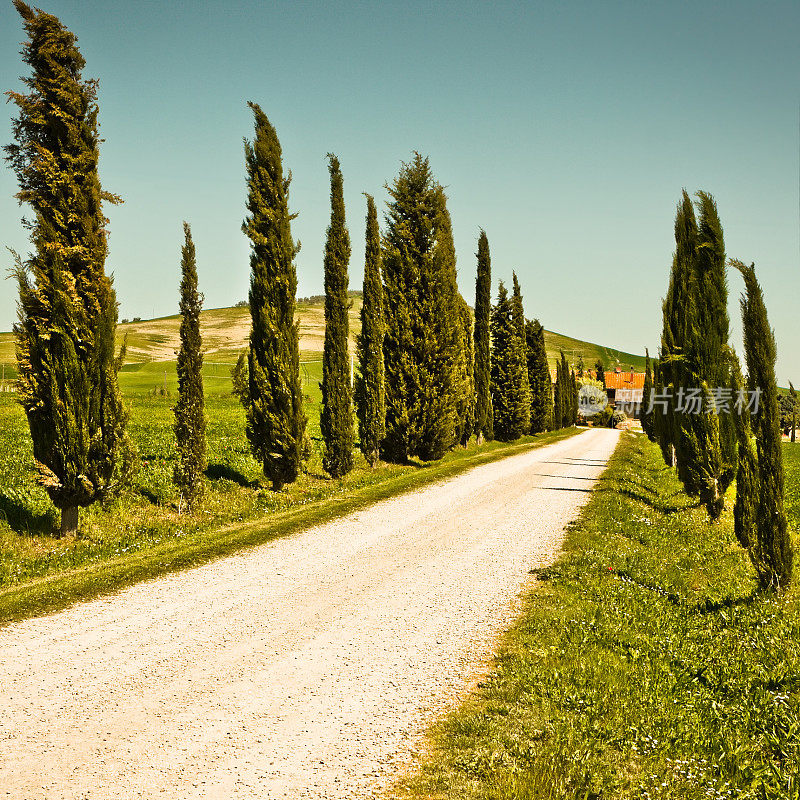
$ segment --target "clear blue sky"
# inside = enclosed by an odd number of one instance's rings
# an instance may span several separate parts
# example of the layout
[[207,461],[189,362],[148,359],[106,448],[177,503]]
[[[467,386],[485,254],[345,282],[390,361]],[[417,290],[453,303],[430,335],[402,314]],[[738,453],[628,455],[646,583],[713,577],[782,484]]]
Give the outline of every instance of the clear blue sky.
[[[246,100],[259,102],[279,132],[287,168],[292,169],[291,208],[299,214],[292,231],[303,243],[297,261],[300,295],[322,292],[322,249],[329,215],[328,150],[341,157],[352,246],[351,286],[360,287],[363,266],[364,190],[385,201],[384,185],[415,149],[430,157],[434,174],[447,187],[456,240],[461,290],[473,303],[477,230],[486,228],[492,251],[494,280],[520,274],[527,317],[537,317],[550,329],[635,352],[657,348],[661,305],[671,263],[673,214],[682,188],[708,190],[717,198],[729,255],[756,264],[779,345],[779,381],[800,380],[800,238],[799,203],[800,3],[793,2],[579,3],[410,3],[114,2],[42,0],[78,36],[88,76],[100,78],[101,178],[106,189],[123,195],[125,205],[109,208],[111,259],[122,317],[162,315],[176,312],[182,219],[192,223],[206,307],[229,306],[248,294],[248,242],[240,231],[245,197],[242,139],[254,131]],[[3,89],[19,88],[21,23],[9,1],[0,0],[0,71]],[[14,175],[0,168],[0,244],[26,250]],[[0,282],[0,330],[9,330],[15,315],[15,286]],[[14,106],[2,106],[0,140],[10,142]],[[737,347],[739,275],[729,278]]]

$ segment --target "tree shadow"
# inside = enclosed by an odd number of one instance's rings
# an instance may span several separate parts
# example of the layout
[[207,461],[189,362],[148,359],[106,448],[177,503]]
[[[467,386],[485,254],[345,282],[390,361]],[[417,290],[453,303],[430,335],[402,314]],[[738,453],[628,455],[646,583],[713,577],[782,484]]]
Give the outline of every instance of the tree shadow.
[[161,505],[161,501],[159,497],[154,493],[150,490],[144,487],[140,486],[137,489],[138,493],[151,503],[151,504],[156,506]]
[[19,534],[25,535],[58,538],[59,534],[57,512],[53,508],[41,513],[33,513],[25,506],[3,495],[0,495],[0,518],[5,519],[11,529]]
[[703,504],[699,501],[693,502],[675,502],[675,498],[685,497],[682,491],[678,490],[662,498],[656,491],[644,485],[635,483],[625,478],[619,478],[618,483],[618,489],[619,493],[638,501],[659,512],[667,515],[694,508],[698,508]]
[[254,488],[260,485],[258,480],[252,481],[238,471],[225,464],[209,464],[205,472],[206,477],[212,480],[224,479],[235,483],[245,488]]

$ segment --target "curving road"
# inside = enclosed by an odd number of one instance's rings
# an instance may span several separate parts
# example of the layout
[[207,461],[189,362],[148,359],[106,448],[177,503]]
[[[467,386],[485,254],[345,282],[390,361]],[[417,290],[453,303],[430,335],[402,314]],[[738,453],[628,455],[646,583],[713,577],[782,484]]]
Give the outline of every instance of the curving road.
[[0,630],[0,798],[92,800],[143,798],[368,798],[412,760],[427,722],[466,693],[490,656],[497,637],[513,618],[515,600],[531,569],[554,560],[567,523],[576,516],[618,441],[619,432],[594,428],[568,440],[476,468],[458,477],[378,504],[344,518],[206,565],[135,586],[118,594]]

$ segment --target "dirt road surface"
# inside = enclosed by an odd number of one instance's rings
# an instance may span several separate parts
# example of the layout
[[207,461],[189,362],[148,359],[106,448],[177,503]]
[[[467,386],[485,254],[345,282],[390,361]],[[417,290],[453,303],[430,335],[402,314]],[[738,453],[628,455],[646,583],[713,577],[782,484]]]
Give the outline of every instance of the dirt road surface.
[[378,504],[338,520],[193,569],[154,580],[50,616],[18,623],[0,630],[0,798],[94,800],[145,798],[352,798],[376,796],[413,758],[427,724],[466,693],[486,665],[499,634],[513,619],[515,600],[533,568],[551,562],[559,550],[565,524],[575,517],[619,439],[616,430],[592,429],[568,440],[476,468],[458,477]]

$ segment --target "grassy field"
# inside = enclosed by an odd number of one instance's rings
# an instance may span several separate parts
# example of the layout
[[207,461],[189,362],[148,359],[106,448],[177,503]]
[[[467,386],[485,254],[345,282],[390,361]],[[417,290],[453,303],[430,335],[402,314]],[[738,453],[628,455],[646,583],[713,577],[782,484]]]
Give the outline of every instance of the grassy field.
[[550,363],[554,364],[562,349],[570,363],[577,365],[579,357],[582,357],[585,368],[594,370],[595,363],[599,360],[603,363],[605,370],[612,370],[619,366],[624,372],[632,367],[634,371],[645,372],[645,357],[569,337],[561,334],[545,331],[545,344]]
[[[423,769],[398,789],[398,796],[456,799],[637,798],[738,798],[742,800],[796,800],[800,795],[800,592],[796,589],[784,597],[758,595],[750,562],[733,537],[730,512],[716,526],[684,495],[674,474],[665,468],[658,452],[642,435],[626,434],[599,488],[568,535],[565,553],[553,567],[539,571],[536,585],[525,598],[521,618],[505,637],[492,672],[469,700],[434,729]],[[800,445],[785,445],[788,507],[795,533],[800,529]]]
[[201,562],[341,514],[360,506],[509,454],[571,435],[575,430],[527,438],[514,445],[492,444],[456,450],[434,464],[386,465],[372,471],[359,454],[354,471],[341,480],[331,480],[322,473],[319,423],[320,365],[309,365],[309,379],[305,388],[311,456],[298,480],[277,494],[269,489],[259,466],[251,456],[244,430],[244,413],[222,378],[207,395],[208,437],[208,490],[201,509],[195,514],[178,513],[179,498],[171,479],[174,462],[173,413],[174,396],[151,395],[149,387],[154,375],[149,364],[123,375],[130,412],[130,432],[142,462],[132,488],[119,497],[83,510],[77,537],[54,538],[58,517],[46,494],[36,483],[29,433],[22,410],[11,394],[0,394],[0,622],[50,610],[177,568]]

